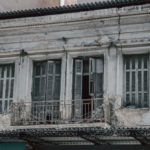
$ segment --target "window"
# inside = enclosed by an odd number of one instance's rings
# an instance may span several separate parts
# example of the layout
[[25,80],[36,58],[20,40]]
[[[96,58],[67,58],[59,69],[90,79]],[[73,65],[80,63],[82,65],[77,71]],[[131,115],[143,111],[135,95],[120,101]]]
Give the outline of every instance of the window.
[[34,62],[33,83],[33,91],[32,100],[33,98],[32,107],[32,114],[38,123],[53,123],[59,119],[60,115],[59,109],[60,89],[61,70],[61,61],[57,60],[53,61]]
[[60,98],[60,86],[61,68],[61,61],[57,60],[53,61],[36,62],[35,61],[34,66],[33,83],[33,101],[44,101],[55,100],[59,100]]
[[0,65],[0,113],[3,113],[8,112],[10,106],[13,100],[13,96],[14,82],[14,64],[11,64],[7,65]]
[[126,106],[131,107],[129,106],[138,107],[148,107],[149,105],[149,68],[149,59],[148,55],[144,54],[145,55],[133,55],[125,56],[124,59],[125,59],[124,64],[124,74],[125,78],[124,87],[124,101],[123,105]]
[[103,69],[104,71],[103,64],[103,58],[98,58],[100,57],[94,58],[95,57],[87,58],[89,57],[82,59],[75,59],[74,62],[74,95],[74,99],[81,99],[98,98],[102,98],[103,96]]
[[81,119],[90,118],[92,117],[92,113],[101,106],[102,102],[103,92],[103,74],[104,70],[103,63],[103,58],[99,57],[85,57],[83,58],[78,58],[74,60],[74,73],[73,98],[74,96],[73,104],[74,106],[73,111],[73,115],[75,119]]

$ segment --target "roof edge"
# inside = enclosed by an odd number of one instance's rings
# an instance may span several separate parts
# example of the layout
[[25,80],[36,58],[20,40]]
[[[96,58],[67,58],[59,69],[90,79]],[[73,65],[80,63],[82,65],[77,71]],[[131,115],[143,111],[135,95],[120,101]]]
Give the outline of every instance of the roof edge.
[[22,10],[6,12],[1,12],[0,15],[0,20],[9,19],[19,18],[30,17],[44,16],[49,15],[62,14],[67,13],[71,13],[85,11],[89,11],[103,9],[115,8],[119,8],[138,5],[150,4],[150,0],[111,0],[107,0],[109,1],[91,3],[87,3],[79,4],[64,6],[60,6],[44,8],[39,8],[26,10]]

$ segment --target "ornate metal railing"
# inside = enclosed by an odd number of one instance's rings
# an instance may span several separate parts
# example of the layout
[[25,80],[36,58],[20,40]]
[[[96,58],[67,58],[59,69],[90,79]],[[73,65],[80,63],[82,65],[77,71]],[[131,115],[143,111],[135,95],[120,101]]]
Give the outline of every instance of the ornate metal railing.
[[103,99],[87,99],[85,100],[73,100],[67,101],[57,100],[51,101],[53,100],[47,101],[41,101],[25,102],[21,102],[13,103],[11,107],[11,125],[31,125],[50,124],[58,124],[73,123],[92,122],[96,122],[100,121],[104,122],[104,116]]

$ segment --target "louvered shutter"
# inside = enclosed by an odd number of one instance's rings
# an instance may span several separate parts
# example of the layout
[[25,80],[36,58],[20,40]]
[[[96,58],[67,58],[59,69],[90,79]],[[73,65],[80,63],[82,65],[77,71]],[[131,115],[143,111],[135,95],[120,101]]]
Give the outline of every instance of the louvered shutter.
[[34,67],[33,82],[33,101],[44,101],[45,99],[46,83],[46,62],[36,62],[35,64],[34,62]]
[[75,62],[75,81],[74,86],[75,84],[74,93],[74,99],[82,99],[82,81],[83,67],[83,61],[79,59],[76,59]]
[[60,87],[61,71],[61,61],[48,61],[48,68],[47,83],[47,96],[46,100],[59,100],[60,98]]
[[60,98],[60,86],[61,72],[61,62],[59,61],[55,61],[55,70],[54,74],[55,72],[54,77],[55,75],[54,84],[54,90],[53,94],[54,100],[59,100]]
[[104,66],[103,61],[103,59],[99,58],[90,58],[90,62],[89,69],[90,70],[89,75],[89,92],[92,97],[97,98],[102,98],[103,94],[103,69],[104,71],[103,67],[104,69],[103,64]]
[[10,64],[8,65],[4,65],[0,66],[0,113],[5,112],[7,112],[9,108],[10,107],[13,100],[13,96],[14,82],[14,68],[15,68],[14,64]]
[[104,64],[103,63],[103,59],[98,58],[100,59],[97,58],[95,62],[96,62],[96,70],[95,85],[95,98],[102,98],[103,96],[103,73],[104,69],[103,68]]
[[94,58],[90,58],[89,61],[89,93],[91,97],[94,97],[95,93],[95,88],[96,74],[96,62]]
[[73,110],[75,110],[74,114],[75,112],[75,117],[76,119],[80,119],[82,116],[82,83],[83,67],[83,61],[79,59],[75,59],[75,69],[74,76],[75,74],[74,78],[75,76],[74,81],[74,105],[75,109]]
[[53,82],[54,78],[54,61],[48,61],[48,65],[47,70],[48,68],[47,75],[47,87],[46,98],[47,102],[49,100],[53,100],[53,96],[54,84],[54,80]]
[[125,69],[124,78],[125,76],[124,91],[125,95],[124,96],[124,106],[133,107],[147,107],[149,106],[149,102],[148,99],[149,95],[148,90],[149,92],[148,79],[148,64],[149,60],[148,55],[131,55],[129,56],[125,56],[125,64],[124,71]]

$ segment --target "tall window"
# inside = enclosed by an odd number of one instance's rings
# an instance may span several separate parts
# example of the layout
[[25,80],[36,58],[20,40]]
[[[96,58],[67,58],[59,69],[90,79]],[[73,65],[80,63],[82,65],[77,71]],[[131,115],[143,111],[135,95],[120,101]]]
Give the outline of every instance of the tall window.
[[13,96],[14,82],[14,64],[10,64],[8,65],[0,65],[0,113],[4,113],[7,112],[13,100]]
[[124,59],[125,59],[124,64],[124,85],[124,101],[123,105],[126,106],[143,107],[148,107],[149,105],[149,83],[148,85],[149,79],[149,73],[148,69],[149,65],[149,58],[147,54],[142,54],[144,55],[133,55],[125,56]]
[[60,86],[61,68],[61,61],[58,61],[54,60],[56,61],[52,61],[36,62],[34,63],[33,86],[33,101],[40,101],[59,100],[60,98]]
[[74,106],[73,111],[73,115],[75,119],[79,119],[83,118],[83,119],[92,117],[92,113],[101,106],[102,102],[103,92],[103,73],[104,69],[103,64],[103,58],[99,57],[86,57],[82,58],[78,58],[74,60],[74,73],[73,98],[74,96],[73,104]]
[[103,58],[96,57],[98,58],[90,57],[91,58],[87,57],[88,58],[80,59],[75,59],[74,62],[74,99],[83,99],[98,98],[102,98],[103,96]]

